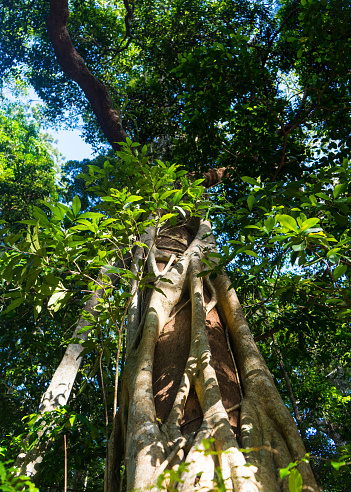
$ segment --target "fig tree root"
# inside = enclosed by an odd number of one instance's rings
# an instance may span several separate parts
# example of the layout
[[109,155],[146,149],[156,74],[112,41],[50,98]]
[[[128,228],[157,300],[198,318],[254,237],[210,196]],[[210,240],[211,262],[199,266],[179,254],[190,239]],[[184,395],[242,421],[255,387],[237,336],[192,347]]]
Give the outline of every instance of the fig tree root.
[[[172,480],[172,488],[184,492],[213,490],[221,479],[228,490],[238,492],[288,492],[288,480],[281,481],[278,469],[305,457],[305,450],[294,420],[281,399],[266,365],[253,339],[236,295],[224,273],[212,281],[199,275],[204,269],[203,257],[217,250],[209,222],[201,220],[196,234],[182,233],[181,239],[154,241],[149,259],[149,267],[159,279],[148,301],[140,294],[134,304],[131,317],[133,333],[128,346],[118,418],[115,459],[107,464],[117,474],[119,467],[118,458],[124,457],[126,481],[126,490],[159,490],[160,480],[165,488],[170,486],[168,470],[177,471]],[[303,479],[303,491],[318,491],[317,486],[308,464],[303,462],[298,467]],[[110,481],[106,488],[110,492],[116,492],[119,488],[117,479]],[[173,253],[186,240],[184,252],[175,257]]]

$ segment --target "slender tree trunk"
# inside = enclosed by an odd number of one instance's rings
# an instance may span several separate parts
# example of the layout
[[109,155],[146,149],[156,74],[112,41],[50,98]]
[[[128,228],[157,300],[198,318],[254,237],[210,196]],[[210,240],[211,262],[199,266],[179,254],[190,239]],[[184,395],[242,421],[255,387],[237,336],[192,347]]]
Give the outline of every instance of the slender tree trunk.
[[[128,338],[127,357],[115,435],[112,440],[116,448],[107,466],[105,490],[112,492],[119,490],[117,477],[121,460],[124,455],[127,490],[148,490],[151,486],[157,488],[157,479],[167,469],[178,470],[180,463],[186,463],[173,487],[180,491],[213,490],[220,472],[228,491],[288,491],[287,479],[282,484],[278,469],[304,457],[305,450],[294,420],[278,394],[268,369],[253,339],[235,293],[226,274],[220,275],[212,283],[208,277],[198,277],[204,265],[201,259],[216,248],[209,221],[200,221],[196,231],[180,227],[157,239],[150,255],[149,267],[156,277],[168,259],[174,263],[155,285],[164,292],[153,291],[151,296],[140,295],[138,303],[133,307],[131,330]],[[317,486],[309,466],[302,462],[298,468],[303,478],[304,490],[317,491]],[[208,440],[211,452],[205,452],[204,439]],[[255,448],[246,454],[240,448]],[[236,365],[241,376],[237,377]],[[175,251],[178,257],[172,260]]]
[[[55,372],[49,385],[42,397],[39,407],[39,412],[42,414],[52,411],[59,407],[67,404],[69,398],[83,358],[80,355],[84,349],[82,344],[88,337],[90,330],[80,333],[83,327],[87,326],[92,323],[80,316],[76,327],[71,338],[80,339],[82,343],[73,343],[68,345],[61,361]],[[50,440],[41,438],[49,428],[46,427],[40,431],[36,445],[30,451],[21,453],[17,457],[15,464],[19,469],[20,475],[32,476],[36,475],[39,466],[50,444]],[[84,310],[96,317],[94,309],[98,302],[98,298],[102,296],[102,290],[98,290],[86,303]],[[114,281],[114,275],[107,272],[105,267],[101,273],[106,276],[110,277],[112,282]]]

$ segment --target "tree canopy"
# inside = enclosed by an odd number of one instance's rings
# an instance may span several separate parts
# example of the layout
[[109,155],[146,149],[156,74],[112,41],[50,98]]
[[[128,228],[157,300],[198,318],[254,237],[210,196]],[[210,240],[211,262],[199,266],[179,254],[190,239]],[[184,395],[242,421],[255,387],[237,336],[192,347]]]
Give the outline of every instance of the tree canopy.
[[[117,254],[110,242],[118,243],[119,259],[135,248],[152,214],[163,208],[169,221],[178,213],[201,215],[205,209],[212,221],[220,252],[211,252],[205,260],[206,274],[215,278],[225,267],[242,303],[256,341],[286,405],[293,414],[319,480],[326,491],[341,491],[350,486],[350,402],[350,316],[351,312],[349,211],[351,201],[350,166],[351,80],[351,8],[348,1],[335,0],[267,1],[111,1],[21,0],[15,3],[1,0],[0,74],[3,78],[21,75],[46,103],[44,109],[32,112],[15,103],[3,102],[0,117],[1,218],[9,222],[10,232],[27,231],[3,239],[2,286],[5,303],[1,324],[4,378],[2,414],[5,434],[11,434],[12,446],[6,449],[6,459],[15,458],[25,431],[19,419],[36,411],[34,403],[63,354],[63,345],[88,293],[98,288],[90,279]],[[42,491],[62,487],[64,462],[62,435],[69,435],[72,482],[85,483],[84,469],[91,469],[85,490],[101,487],[106,429],[112,423],[106,412],[114,397],[115,366],[122,377],[125,353],[121,335],[132,277],[127,267],[118,266],[114,288],[104,276],[118,329],[112,327],[111,314],[102,314],[94,336],[84,342],[84,360],[69,404],[57,411],[53,444],[43,468]],[[95,161],[67,164],[66,188],[58,192],[54,181],[55,160],[47,138],[40,133],[40,111],[53,123],[82,115],[85,137],[101,154]],[[203,208],[195,208],[205,185],[209,186]],[[44,421],[33,418],[28,424],[36,433]],[[144,289],[153,289],[153,280],[145,276]],[[108,144],[120,152],[116,157],[107,151]],[[114,230],[108,247],[103,236]],[[65,199],[54,203],[58,193]]]

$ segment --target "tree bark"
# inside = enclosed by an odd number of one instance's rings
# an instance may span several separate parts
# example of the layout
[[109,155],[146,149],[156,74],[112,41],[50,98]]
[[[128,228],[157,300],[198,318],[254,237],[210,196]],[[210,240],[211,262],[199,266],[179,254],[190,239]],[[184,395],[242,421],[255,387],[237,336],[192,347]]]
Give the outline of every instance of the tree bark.
[[[84,349],[82,343],[86,341],[91,330],[80,332],[83,328],[91,323],[83,318],[81,314],[71,338],[80,339],[81,343],[72,343],[68,345],[61,361],[55,372],[49,385],[42,397],[39,406],[39,413],[43,414],[47,412],[51,412],[57,408],[67,404],[79,369],[83,358],[80,355]],[[50,444],[49,439],[41,439],[47,431],[49,427],[46,427],[40,431],[35,446],[27,453],[24,452],[19,454],[14,464],[18,468],[21,475],[32,476],[36,475],[39,467]],[[95,317],[97,313],[94,309],[98,302],[98,298],[101,297],[102,290],[97,290],[84,306],[85,311],[91,314]],[[101,272],[105,276],[110,277],[112,284],[115,279],[114,275],[108,272],[105,267]]]
[[47,20],[47,30],[57,58],[59,63],[67,76],[78,84],[84,92],[91,105],[100,126],[110,144],[116,151],[120,148],[119,142],[125,142],[127,135],[121,124],[121,119],[118,111],[113,108],[112,99],[105,85],[96,77],[91,72],[86,65],[84,61],[75,48],[70,37],[67,27],[67,23],[69,16],[68,0],[50,0],[50,9],[49,16]]
[[[216,248],[209,221],[201,221],[195,236],[191,237],[188,231],[177,229],[176,235],[166,241],[161,237],[156,240],[153,253],[159,269],[180,243],[186,244],[173,265],[162,277],[172,283],[160,279],[156,285],[163,293],[153,291],[149,300],[144,299],[144,310],[140,311],[138,329],[129,342],[118,419],[117,434],[113,440],[117,448],[114,457],[108,464],[110,481],[105,485],[107,492],[115,492],[119,489],[116,477],[123,454],[126,473],[126,490],[148,490],[151,486],[157,491],[157,479],[167,469],[177,470],[182,462],[187,464],[173,488],[180,491],[212,490],[216,485],[220,469],[227,490],[244,491],[288,491],[288,484],[279,479],[279,469],[305,456],[305,450],[294,420],[278,394],[268,369],[253,339],[237,298],[226,275],[218,276],[213,283],[205,276],[203,281],[198,275],[203,269],[202,258]],[[227,363],[223,354],[228,352],[225,335],[220,341],[218,325],[223,333],[228,332],[230,343],[229,350],[233,355],[240,374],[240,382],[236,377],[234,364],[224,378],[221,369]],[[298,468],[303,478],[304,490],[317,491],[317,486],[309,466],[302,462]],[[209,438],[211,454],[205,452],[203,440]],[[254,449],[247,454],[239,450],[240,446]],[[240,402],[239,385],[242,385],[243,397]],[[166,345],[167,363],[162,354]]]
[[[211,490],[215,485],[220,470],[227,490],[254,492],[288,491],[288,484],[280,481],[278,469],[304,457],[305,451],[294,421],[275,388],[273,380],[253,339],[234,291],[229,289],[230,281],[223,273],[212,283],[208,277],[197,277],[202,270],[202,257],[216,249],[209,222],[201,221],[196,230],[177,228],[169,241],[158,237],[149,255],[149,271],[170,281],[158,280],[155,285],[164,292],[153,291],[151,295],[138,294],[131,308],[126,360],[120,405],[114,427],[106,473],[105,491],[112,492],[119,490],[118,478],[120,462],[124,456],[127,490],[157,488],[157,477],[167,469],[179,470],[179,477],[173,487],[180,491]],[[116,142],[124,141],[126,136],[105,86],[93,76],[73,46],[66,27],[69,12],[67,0],[50,0],[50,13],[47,25],[51,41],[60,64],[69,77],[78,83],[85,93],[109,142],[116,149]],[[304,483],[304,490],[316,491],[317,487],[309,466],[303,462],[299,467]],[[209,172],[206,186],[212,186],[221,180],[226,169]],[[210,452],[204,452],[204,440],[209,439]],[[255,448],[246,455],[239,448]],[[178,469],[182,463],[187,463],[186,469]],[[239,369],[240,378],[236,376],[235,366]]]

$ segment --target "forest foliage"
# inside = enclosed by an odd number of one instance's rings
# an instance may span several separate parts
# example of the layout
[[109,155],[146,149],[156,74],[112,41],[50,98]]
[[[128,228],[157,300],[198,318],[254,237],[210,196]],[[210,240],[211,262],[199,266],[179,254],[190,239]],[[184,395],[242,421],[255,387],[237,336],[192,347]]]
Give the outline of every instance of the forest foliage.
[[[3,78],[22,76],[37,92],[46,105],[32,110],[2,99],[0,111],[0,196],[2,226],[1,257],[1,293],[3,307],[0,324],[1,348],[1,459],[13,461],[22,446],[30,447],[39,429],[48,419],[53,444],[45,459],[41,479],[42,491],[62,487],[65,460],[63,435],[67,441],[71,479],[87,477],[86,491],[101,487],[107,431],[112,421],[107,409],[117,397],[118,381],[124,371],[123,333],[131,275],[125,260],[151,220],[156,227],[179,214],[210,214],[221,253],[208,255],[206,269],[214,275],[226,266],[259,346],[287,406],[291,409],[324,490],[338,492],[350,488],[350,433],[351,425],[350,360],[351,356],[350,219],[351,190],[350,121],[351,9],[347,1],[329,0],[282,1],[271,4],[247,1],[165,2],[146,0],[135,2],[71,1],[68,27],[74,43],[90,70],[106,84],[131,139],[116,156],[106,151],[106,143],[82,91],[60,69],[45,29],[49,2],[2,1],[0,14],[1,40],[0,72]],[[38,416],[37,404],[70,339],[70,332],[87,297],[100,287],[105,291],[98,321],[90,319],[95,331],[84,346],[84,360],[69,404],[50,415]],[[78,112],[84,119],[84,137],[102,153],[92,162],[66,163],[65,188],[59,187],[55,174],[57,163],[51,144],[39,129],[42,117],[56,122]],[[223,183],[203,195],[202,172],[223,166],[228,170]],[[114,270],[115,282],[96,273],[117,255],[123,266]],[[153,289],[153,278],[138,278],[141,287]],[[158,209],[166,210],[166,215],[157,216]],[[24,441],[29,430],[34,438]]]

